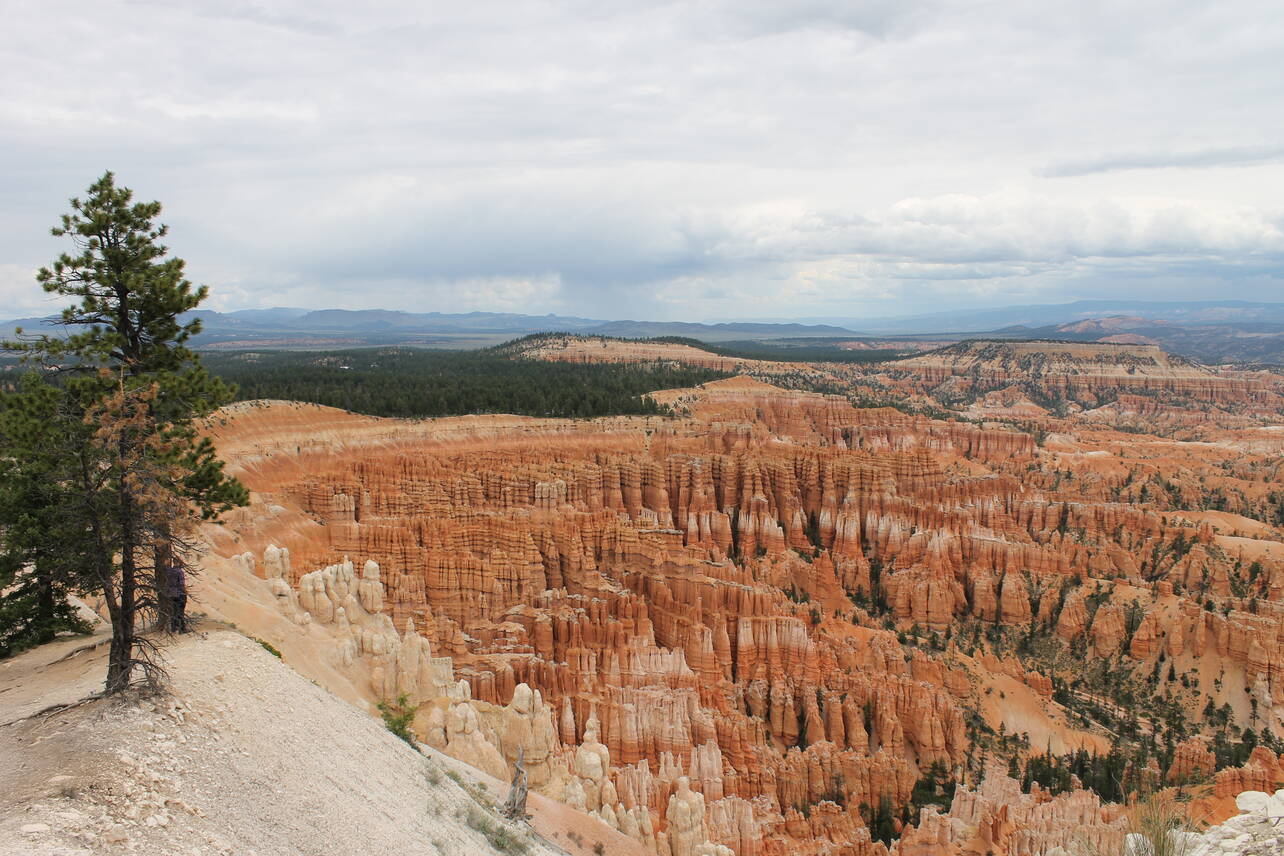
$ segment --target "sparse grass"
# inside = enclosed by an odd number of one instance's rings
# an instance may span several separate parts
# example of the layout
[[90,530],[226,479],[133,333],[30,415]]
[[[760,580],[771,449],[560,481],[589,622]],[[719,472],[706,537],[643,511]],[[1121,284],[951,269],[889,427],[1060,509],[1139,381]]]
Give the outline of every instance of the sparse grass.
[[260,638],[255,637],[254,641],[255,641],[269,653],[279,659],[282,659],[282,654],[277,648],[270,643]]
[[466,819],[467,825],[484,836],[488,842],[498,853],[516,855],[529,853],[529,844],[525,839],[478,806],[470,806]]
[[1149,796],[1132,807],[1129,816],[1130,832],[1140,834],[1149,845],[1149,856],[1189,856],[1183,833],[1194,832],[1184,806],[1168,795],[1157,793]]
[[1128,823],[1127,834],[1141,836],[1143,842],[1140,848],[1128,849],[1126,843],[1122,843],[1118,850],[1108,850],[1084,837],[1080,837],[1071,851],[1076,856],[1122,856],[1134,853],[1138,856],[1193,856],[1194,850],[1186,845],[1185,834],[1197,831],[1190,819],[1186,806],[1167,793],[1160,792],[1151,794],[1130,806],[1125,816]]
[[493,810],[496,804],[495,798],[489,792],[486,784],[467,779],[456,770],[447,768],[446,776],[457,785],[478,805],[487,810]]

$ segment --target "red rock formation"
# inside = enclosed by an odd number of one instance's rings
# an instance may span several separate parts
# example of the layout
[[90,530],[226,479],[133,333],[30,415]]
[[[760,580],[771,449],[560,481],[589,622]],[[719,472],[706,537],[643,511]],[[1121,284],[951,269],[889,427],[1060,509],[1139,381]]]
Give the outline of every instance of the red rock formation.
[[[284,404],[238,405],[210,430],[231,467],[256,492],[252,508],[231,513],[220,550],[264,578],[285,612],[336,638],[335,661],[352,668],[365,663],[376,697],[411,688],[456,694],[426,726],[446,746],[457,740],[490,763],[511,763],[519,746],[540,769],[541,786],[645,840],[669,842],[669,807],[683,777],[703,800],[707,840],[753,856],[876,853],[858,809],[889,796],[899,813],[927,764],[954,770],[970,759],[966,708],[999,723],[983,692],[995,684],[1040,703],[1053,695],[1052,669],[983,650],[965,656],[957,634],[979,621],[1075,643],[1087,657],[1126,657],[1150,667],[1164,656],[1192,675],[1207,662],[1226,666],[1227,697],[1257,699],[1261,724],[1277,727],[1284,695],[1284,564],[1262,538],[1226,534],[1169,510],[1170,497],[1200,484],[1160,456],[1182,454],[1185,467],[1212,453],[1156,442],[1141,454],[1135,435],[1100,434],[1045,442],[1013,428],[944,422],[740,379],[656,396],[680,405],[684,418],[575,422],[498,417],[396,422]],[[964,791],[951,815],[968,826],[967,838],[948,832],[951,847],[1008,840],[1015,854],[1041,840],[1068,816],[1101,820],[1086,796],[1039,802],[1001,789],[983,800]],[[1215,470],[1252,466],[1235,487],[1243,496],[1265,496],[1274,434],[1253,435]],[[939,844],[947,828],[928,814],[902,842],[908,854]],[[1144,465],[1173,481],[1162,506],[1133,496]],[[1175,767],[1182,775],[1205,769],[1206,755],[1183,743]],[[1105,368],[1065,387],[1103,394]],[[1177,381],[1205,384],[1204,373],[1179,367]],[[1266,560],[1250,582],[1248,566]]]
[[1257,747],[1251,754],[1247,762],[1241,767],[1224,769],[1218,772],[1215,777],[1214,794],[1219,797],[1233,797],[1244,791],[1262,791],[1270,793],[1284,786],[1284,755],[1277,756],[1266,747]]
[[931,387],[950,380],[980,392],[1005,388],[1015,384],[1037,384],[1044,395],[1097,403],[1120,390],[1147,393],[1170,393],[1213,402],[1243,400],[1259,392],[1261,387],[1249,379],[1223,377],[1210,370],[1169,355],[1152,345],[1101,343],[968,341],[887,364],[886,371],[913,375]]
[[1216,759],[1202,738],[1191,738],[1177,745],[1172,765],[1167,774],[1167,781],[1171,783],[1190,783],[1203,781],[1210,777],[1215,769]]
[[948,815],[941,815],[933,808],[923,809],[916,827],[907,831],[891,850],[892,856],[913,856],[1002,853],[1012,856],[1037,856],[1058,847],[1068,850],[1088,845],[1102,852],[1121,852],[1128,825],[1117,808],[1105,807],[1094,794],[1083,790],[1075,790],[1052,797],[1035,786],[1030,794],[1022,793],[1019,782],[1004,775],[1000,767],[991,766],[976,791],[959,785]]

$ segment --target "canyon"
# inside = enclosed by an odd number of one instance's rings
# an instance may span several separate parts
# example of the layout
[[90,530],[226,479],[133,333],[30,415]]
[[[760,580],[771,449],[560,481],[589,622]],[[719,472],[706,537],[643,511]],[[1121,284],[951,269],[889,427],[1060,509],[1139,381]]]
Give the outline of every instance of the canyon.
[[1284,735],[1284,537],[1273,514],[1284,481],[1280,383],[1273,376],[1198,367],[1143,346],[976,347],[868,366],[733,361],[689,347],[567,337],[527,358],[690,362],[737,373],[732,379],[653,394],[677,416],[564,420],[487,416],[401,422],[290,402],[245,402],[220,410],[207,429],[230,468],[252,491],[252,503],[210,528],[210,600],[233,612],[232,597],[211,593],[231,580],[272,606],[237,619],[362,706],[405,697],[418,740],[503,781],[521,760],[534,791],[595,818],[657,856],[741,856],[1072,852],[1082,842],[1117,851],[1129,830],[1124,811],[1075,775],[1067,788],[1031,778],[1031,757],[1120,757],[1129,785],[1196,787],[1207,820],[1229,818],[1237,790],[1273,790],[1263,748],[1238,767],[1241,730]]

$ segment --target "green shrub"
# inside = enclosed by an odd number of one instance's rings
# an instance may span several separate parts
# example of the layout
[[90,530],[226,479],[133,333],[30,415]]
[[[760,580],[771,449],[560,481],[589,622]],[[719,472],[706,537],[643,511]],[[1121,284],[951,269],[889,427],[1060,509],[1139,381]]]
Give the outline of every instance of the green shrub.
[[410,705],[406,694],[400,694],[395,702],[379,701],[378,709],[388,730],[412,746],[416,745],[415,740],[410,728],[418,708],[418,705]]

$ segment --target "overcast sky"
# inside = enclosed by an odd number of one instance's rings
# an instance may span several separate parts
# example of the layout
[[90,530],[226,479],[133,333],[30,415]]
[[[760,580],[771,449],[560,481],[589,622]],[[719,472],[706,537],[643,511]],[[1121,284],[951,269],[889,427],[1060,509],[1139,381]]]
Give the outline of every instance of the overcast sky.
[[143,198],[163,201],[173,247],[221,310],[269,306],[508,311],[683,320],[887,315],[1090,297],[1284,299],[1284,20],[1278,0],[1199,2],[920,2],[916,0],[452,2],[0,0],[0,318],[52,311],[32,276],[62,248],[48,233],[69,199],[108,168]]

